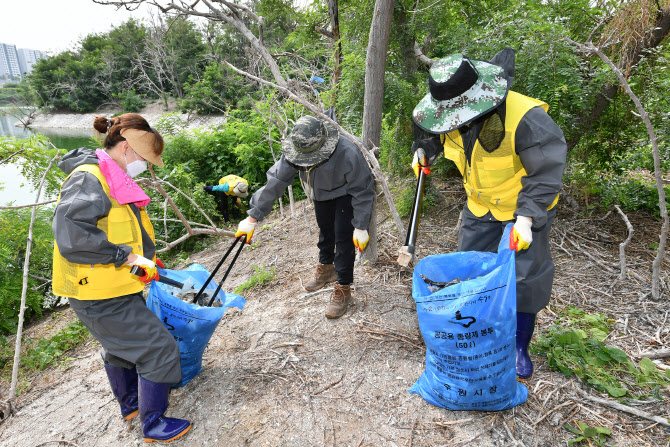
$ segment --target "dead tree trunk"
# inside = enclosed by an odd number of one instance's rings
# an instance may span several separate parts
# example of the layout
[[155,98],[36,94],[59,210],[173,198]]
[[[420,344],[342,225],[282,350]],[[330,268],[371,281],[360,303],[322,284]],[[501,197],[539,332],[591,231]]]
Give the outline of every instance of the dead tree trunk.
[[[383,106],[384,82],[387,53],[390,33],[390,28],[395,2],[391,0],[377,0],[375,6],[370,30],[366,61],[365,88],[362,137],[364,147],[369,150],[375,147],[379,147],[381,135],[381,126]],[[377,200],[375,194],[369,227],[370,238],[367,248],[361,255],[361,262],[375,263],[378,258],[376,214],[377,210]],[[378,159],[378,152],[373,155]]]

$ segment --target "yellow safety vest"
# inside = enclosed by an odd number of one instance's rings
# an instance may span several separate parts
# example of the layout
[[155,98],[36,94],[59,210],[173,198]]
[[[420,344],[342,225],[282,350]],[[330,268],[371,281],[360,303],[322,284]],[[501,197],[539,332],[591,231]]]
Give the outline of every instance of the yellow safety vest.
[[[129,265],[123,265],[117,268],[112,264],[78,264],[67,261],[60,253],[58,246],[54,241],[53,264],[53,293],[58,296],[87,300],[96,300],[112,298],[135,293],[142,291],[145,285],[137,276],[130,273]],[[98,165],[90,164],[77,166],[73,171],[87,172],[93,174],[100,182],[105,192],[112,204],[109,214],[97,221],[97,227],[105,233],[111,243],[129,245],[132,249],[132,253],[143,255],[142,237],[140,225],[135,215],[129,205],[120,205],[115,199],[110,196],[110,189]],[[153,241],[155,239],[153,227],[145,210],[141,206],[140,211],[142,225]]]
[[[476,217],[483,217],[489,210],[498,221],[514,220],[514,212],[517,208],[517,199],[522,187],[521,178],[528,174],[515,150],[515,134],[520,121],[528,111],[540,105],[546,112],[549,106],[543,102],[509,90],[506,102],[505,135],[498,149],[489,154],[478,141],[475,143],[469,164],[464,152],[462,138],[458,130],[441,135],[445,158],[452,160],[457,166],[464,178],[464,187],[468,197],[467,206]],[[558,194],[549,208],[553,208],[558,200]]]
[[221,178],[219,181],[219,185],[224,185],[222,184],[228,183],[229,187],[228,191],[224,193],[230,196],[235,196],[233,191],[236,186],[239,182],[245,183],[248,188],[248,181],[243,178],[233,174],[231,174]]

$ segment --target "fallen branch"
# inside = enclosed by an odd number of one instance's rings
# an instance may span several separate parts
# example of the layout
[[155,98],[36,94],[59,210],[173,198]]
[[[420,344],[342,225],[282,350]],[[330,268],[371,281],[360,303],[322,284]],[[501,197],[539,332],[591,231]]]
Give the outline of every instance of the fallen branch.
[[670,349],[661,349],[663,350],[649,351],[641,352],[635,355],[637,358],[641,358],[658,359],[670,357]]
[[624,412],[655,422],[666,427],[670,427],[670,424],[667,419],[659,416],[655,416],[641,410],[626,406],[617,402],[591,396],[587,393],[577,388],[575,388],[580,395],[586,400],[618,410]]
[[363,328],[361,328],[357,329],[361,332],[366,333],[390,337],[404,342],[423,350],[424,346],[419,345],[412,342],[406,339],[402,336],[397,335],[386,332],[380,331],[376,331]]
[[329,389],[338,384],[343,380],[344,376],[343,374],[338,380],[324,387],[318,391],[314,392],[311,396],[315,396]]

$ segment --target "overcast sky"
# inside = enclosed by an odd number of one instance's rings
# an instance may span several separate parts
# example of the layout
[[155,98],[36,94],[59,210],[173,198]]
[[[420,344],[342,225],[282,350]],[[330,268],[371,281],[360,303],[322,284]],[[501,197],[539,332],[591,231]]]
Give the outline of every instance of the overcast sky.
[[143,7],[133,13],[122,10],[117,11],[115,7],[99,5],[90,0],[2,0],[0,6],[0,15],[3,19],[0,28],[0,43],[15,44],[18,48],[26,48],[45,51],[54,54],[74,47],[81,38],[91,33],[108,32],[113,25],[117,25],[133,17],[140,19],[148,16],[149,8]]

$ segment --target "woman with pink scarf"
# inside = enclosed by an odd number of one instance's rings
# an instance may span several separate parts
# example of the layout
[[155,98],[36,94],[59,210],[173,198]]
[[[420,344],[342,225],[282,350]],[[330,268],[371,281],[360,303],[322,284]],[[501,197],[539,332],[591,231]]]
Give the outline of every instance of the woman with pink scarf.
[[[114,395],[119,403],[122,417],[128,420],[140,414],[144,440],[168,442],[185,434],[192,427],[189,421],[163,416],[167,408],[170,384],[181,380],[180,355],[177,343],[159,319],[146,307],[142,292],[146,283],[157,277],[156,260],[154,231],[145,209],[151,200],[133,178],[146,170],[149,163],[162,167],[163,138],[140,115],[129,113],[111,119],[96,117],[93,128],[105,136],[103,149],[92,150],[84,148],[76,149],[64,155],[58,167],[69,175],[62,184],[52,226],[55,238],[53,270],[53,293],[67,298],[77,316],[102,346],[102,359]],[[142,278],[130,273],[133,265],[141,266],[147,272]]]

